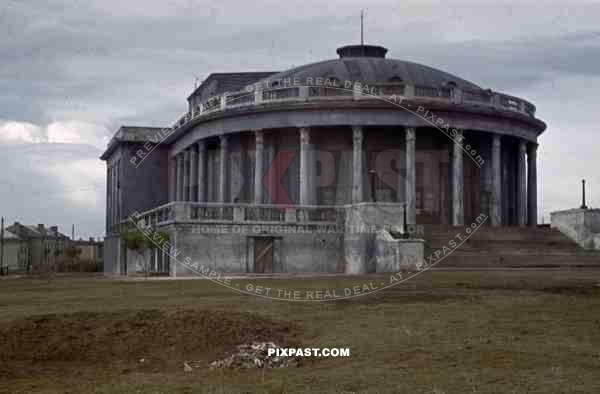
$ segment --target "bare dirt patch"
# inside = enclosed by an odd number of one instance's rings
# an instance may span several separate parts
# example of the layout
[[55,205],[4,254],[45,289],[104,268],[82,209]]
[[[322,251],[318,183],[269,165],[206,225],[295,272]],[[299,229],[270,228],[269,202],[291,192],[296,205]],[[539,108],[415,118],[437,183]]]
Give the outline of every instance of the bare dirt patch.
[[35,374],[53,373],[58,369],[61,373],[76,372],[90,367],[99,372],[125,374],[135,372],[167,372],[181,371],[184,360],[206,360],[206,367],[213,360],[235,350],[237,345],[257,341],[274,341],[284,346],[296,347],[301,343],[299,338],[300,328],[292,323],[263,319],[250,314],[191,310],[182,309],[173,311],[147,310],[132,312],[100,313],[78,313],[62,315],[49,315],[8,322],[0,324],[0,379],[19,379]]

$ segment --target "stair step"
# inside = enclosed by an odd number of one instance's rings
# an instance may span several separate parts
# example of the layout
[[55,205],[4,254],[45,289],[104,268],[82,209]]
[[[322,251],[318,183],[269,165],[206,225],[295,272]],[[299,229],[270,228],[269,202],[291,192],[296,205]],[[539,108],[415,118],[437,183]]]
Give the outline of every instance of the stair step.
[[[558,230],[547,227],[492,227],[483,225],[455,250],[441,261],[440,265],[451,267],[572,267],[579,266],[600,267],[600,251],[585,250]],[[468,227],[464,226],[457,227],[445,225],[425,225],[423,237],[426,241],[426,257],[438,250],[449,247],[449,241],[453,240],[459,243],[458,233],[464,238]]]

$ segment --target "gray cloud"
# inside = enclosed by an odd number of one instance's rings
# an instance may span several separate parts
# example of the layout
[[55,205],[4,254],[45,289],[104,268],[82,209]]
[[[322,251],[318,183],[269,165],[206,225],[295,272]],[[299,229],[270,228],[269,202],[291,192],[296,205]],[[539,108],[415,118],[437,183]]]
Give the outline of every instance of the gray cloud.
[[[251,3],[231,1],[70,1],[9,1],[0,12],[0,127],[12,127],[0,139],[0,164],[14,175],[2,175],[11,187],[0,191],[0,197],[12,216],[59,223],[75,220],[75,213],[88,217],[85,232],[96,235],[102,232],[104,221],[102,165],[97,159],[104,141],[122,124],[165,125],[186,109],[185,99],[193,88],[195,75],[203,79],[211,72],[251,70],[281,70],[297,65],[335,57],[335,47],[359,40],[358,13],[364,2],[307,0],[293,3],[270,0]],[[505,2],[498,4],[478,1],[440,2],[373,0],[367,8],[367,42],[389,46],[391,56],[438,67],[486,87],[522,96],[536,103],[539,116],[550,124],[548,131],[541,139],[541,191],[544,211],[572,206],[578,199],[578,188],[568,186],[581,177],[590,177],[592,185],[600,183],[591,169],[599,164],[594,149],[597,132],[593,105],[600,87],[600,31],[596,22],[600,16],[600,5],[583,2]],[[69,188],[60,169],[67,170],[85,167],[88,174],[72,181],[74,189],[84,190],[80,194],[62,193]],[[567,137],[576,134],[584,142],[566,144]],[[87,208],[73,211],[71,197]],[[575,157],[572,161],[559,160],[567,155]],[[49,130],[61,138],[49,139]]]

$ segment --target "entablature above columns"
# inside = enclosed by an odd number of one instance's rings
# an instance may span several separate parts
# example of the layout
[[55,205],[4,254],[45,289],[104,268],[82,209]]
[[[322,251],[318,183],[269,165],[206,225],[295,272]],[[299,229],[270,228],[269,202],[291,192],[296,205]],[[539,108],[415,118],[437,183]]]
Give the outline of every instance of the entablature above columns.
[[495,116],[488,114],[438,110],[434,112],[435,116],[434,120],[428,119],[425,115],[417,114],[401,108],[396,109],[384,108],[332,108],[324,107],[307,110],[303,108],[248,114],[240,114],[236,116],[224,116],[200,123],[176,136],[170,151],[171,157],[200,140],[206,138],[255,130],[262,130],[292,128],[312,127],[314,132],[319,132],[313,128],[321,127],[342,126],[382,127],[395,126],[418,128],[425,127],[430,128],[475,130],[520,138],[530,142],[536,142],[538,136],[546,126],[540,120],[531,120],[525,121],[516,117]]

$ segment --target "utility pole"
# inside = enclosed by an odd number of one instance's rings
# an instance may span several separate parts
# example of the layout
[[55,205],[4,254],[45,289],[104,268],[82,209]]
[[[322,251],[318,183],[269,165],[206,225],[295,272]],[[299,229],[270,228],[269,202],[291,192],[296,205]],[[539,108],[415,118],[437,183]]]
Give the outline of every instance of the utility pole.
[[2,217],[0,221],[0,275],[4,275],[4,264],[3,260],[4,258],[4,217]]
[[71,240],[74,241],[75,241],[75,226],[76,225],[72,224],[72,235]]

